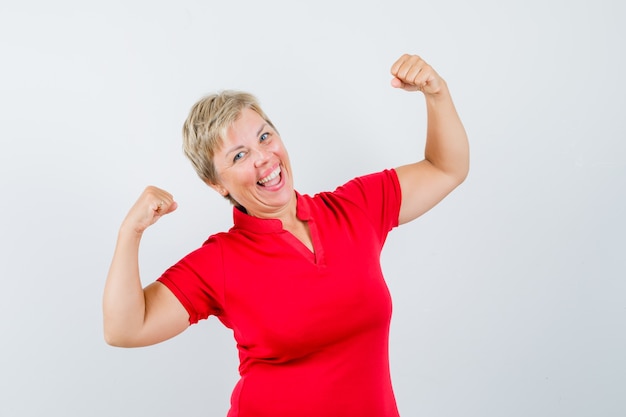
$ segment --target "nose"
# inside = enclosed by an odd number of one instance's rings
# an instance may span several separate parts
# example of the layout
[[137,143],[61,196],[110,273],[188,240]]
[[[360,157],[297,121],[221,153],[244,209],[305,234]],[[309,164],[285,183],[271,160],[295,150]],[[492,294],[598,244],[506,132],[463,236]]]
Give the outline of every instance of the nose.
[[270,158],[270,153],[265,150],[261,148],[258,148],[253,151],[254,153],[253,158],[254,156],[254,164],[256,167],[260,167],[267,163]]

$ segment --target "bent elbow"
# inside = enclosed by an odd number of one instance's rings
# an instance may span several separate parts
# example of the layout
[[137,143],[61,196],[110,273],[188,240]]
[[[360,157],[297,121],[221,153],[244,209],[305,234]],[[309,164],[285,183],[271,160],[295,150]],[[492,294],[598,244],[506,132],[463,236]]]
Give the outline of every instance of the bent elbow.
[[467,158],[463,163],[456,167],[456,168],[451,175],[454,179],[455,183],[455,187],[458,186],[464,182],[467,178],[469,174],[470,167],[469,158]]
[[104,340],[109,346],[123,348],[128,348],[137,346],[133,342],[131,338],[119,331],[115,331],[109,327],[105,325],[103,331]]
[[104,334],[104,340],[109,346],[122,348],[125,347],[129,347],[118,337],[117,337],[109,332],[105,331]]
[[457,176],[457,179],[458,185],[462,184],[467,178],[469,174],[469,163],[462,171],[461,170]]

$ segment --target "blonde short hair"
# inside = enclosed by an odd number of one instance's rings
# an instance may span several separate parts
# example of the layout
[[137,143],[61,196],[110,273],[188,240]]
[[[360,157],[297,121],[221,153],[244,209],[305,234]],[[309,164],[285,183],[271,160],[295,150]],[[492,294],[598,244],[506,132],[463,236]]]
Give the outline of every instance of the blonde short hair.
[[[199,177],[207,184],[217,184],[218,179],[213,159],[215,154],[221,147],[223,143],[223,138],[228,128],[237,120],[244,109],[249,108],[261,116],[270,126],[276,130],[272,123],[262,110],[258,101],[253,95],[245,92],[230,90],[220,92],[205,96],[193,105],[183,126],[183,151],[189,159]],[[230,200],[233,204],[237,204],[228,194],[226,198]]]

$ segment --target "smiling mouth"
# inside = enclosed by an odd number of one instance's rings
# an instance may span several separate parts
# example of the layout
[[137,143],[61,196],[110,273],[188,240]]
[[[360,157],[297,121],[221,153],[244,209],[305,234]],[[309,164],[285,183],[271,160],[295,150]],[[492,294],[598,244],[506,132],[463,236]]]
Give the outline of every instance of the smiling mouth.
[[[260,185],[260,186],[275,185],[274,183],[276,183],[280,181],[279,175],[280,177],[281,169],[279,165],[278,167],[267,176],[261,179],[256,183]],[[278,178],[278,181],[275,180]]]

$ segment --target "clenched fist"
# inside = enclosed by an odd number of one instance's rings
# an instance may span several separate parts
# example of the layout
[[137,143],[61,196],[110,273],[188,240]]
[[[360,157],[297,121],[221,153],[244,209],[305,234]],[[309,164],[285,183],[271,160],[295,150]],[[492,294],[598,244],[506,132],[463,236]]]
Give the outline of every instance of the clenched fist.
[[163,215],[171,213],[177,208],[177,204],[174,200],[172,195],[166,191],[153,186],[147,186],[130,210],[124,220],[122,227],[140,234],[146,229],[160,219]]
[[435,70],[420,57],[416,55],[403,54],[391,67],[391,73],[394,77],[391,81],[391,85],[396,88],[400,88],[409,91],[421,91],[427,95],[434,95],[440,92],[446,82],[435,72]]

